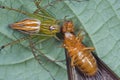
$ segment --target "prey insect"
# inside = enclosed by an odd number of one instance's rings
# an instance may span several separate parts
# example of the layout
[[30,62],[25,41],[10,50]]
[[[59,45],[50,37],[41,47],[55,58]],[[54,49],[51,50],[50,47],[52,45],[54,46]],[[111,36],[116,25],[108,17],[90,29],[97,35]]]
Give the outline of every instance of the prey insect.
[[77,38],[74,34],[74,26],[72,22],[73,21],[66,21],[63,26],[62,31],[64,35],[64,42],[63,46],[64,46],[66,50],[65,50],[67,65],[68,75],[68,79],[71,80],[120,80],[120,79],[109,67],[94,54],[91,53],[93,52],[90,52],[94,49],[92,48],[88,48],[84,46],[86,45],[82,44],[82,42],[83,36],[78,36]]
[[76,66],[80,71],[89,76],[92,76],[96,74],[97,70],[97,64],[95,59],[91,53],[92,50],[93,52],[94,48],[90,47],[88,47],[84,46],[81,42],[83,38],[84,37],[77,37],[72,33],[74,32],[73,23],[71,21],[67,21],[69,22],[66,22],[63,24],[62,31],[64,34],[64,41],[63,46],[67,49],[68,53],[68,54],[71,58],[71,65],[72,67]]

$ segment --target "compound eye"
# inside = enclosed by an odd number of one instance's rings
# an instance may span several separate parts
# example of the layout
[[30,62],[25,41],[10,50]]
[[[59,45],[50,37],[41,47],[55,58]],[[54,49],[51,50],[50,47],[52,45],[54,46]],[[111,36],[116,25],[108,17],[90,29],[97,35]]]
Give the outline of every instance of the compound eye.
[[56,29],[54,26],[50,26],[49,28],[51,32],[52,31]]

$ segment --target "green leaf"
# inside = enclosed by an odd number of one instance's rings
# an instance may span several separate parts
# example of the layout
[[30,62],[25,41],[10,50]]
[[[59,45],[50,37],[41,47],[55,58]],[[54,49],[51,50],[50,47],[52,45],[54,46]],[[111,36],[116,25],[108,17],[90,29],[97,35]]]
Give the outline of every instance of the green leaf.
[[[64,19],[65,16],[68,16],[65,18],[72,20],[75,24],[75,30],[78,31],[82,27],[83,30],[88,33],[89,41],[91,43],[92,43],[96,50],[97,55],[116,73],[120,76],[120,61],[119,63],[120,57],[120,45],[119,47],[120,41],[120,34],[119,36],[120,30],[119,24],[120,20],[120,12],[119,14],[120,5],[119,7],[120,1],[118,0],[93,0],[77,2],[77,1],[69,1],[64,1],[58,2],[52,6],[47,7],[47,11],[57,19],[59,20]],[[32,54],[32,52],[29,46],[28,40],[25,41],[18,44],[16,44],[9,46],[2,50],[0,56],[0,79],[8,80],[52,80],[52,79],[48,73],[48,72],[43,69],[34,58]],[[9,28],[8,25],[15,22],[28,17],[19,13],[12,11],[8,10],[0,9],[0,46],[20,38],[24,36],[24,35]],[[62,43],[53,38],[50,39],[38,44],[37,48],[41,51],[51,60],[55,60],[56,59],[60,60],[65,59],[64,50],[64,49],[60,47]],[[60,62],[52,62],[47,60],[42,56],[40,59],[42,63],[50,72],[55,78],[57,80],[65,80],[67,79],[67,75],[66,71],[65,64],[64,64]],[[17,9],[21,9],[30,13],[34,12],[36,8],[32,0],[0,0],[0,5],[4,5],[12,7]],[[42,4],[40,5],[44,6],[48,4],[48,1],[43,0]],[[85,43],[85,44],[89,46],[90,45]]]

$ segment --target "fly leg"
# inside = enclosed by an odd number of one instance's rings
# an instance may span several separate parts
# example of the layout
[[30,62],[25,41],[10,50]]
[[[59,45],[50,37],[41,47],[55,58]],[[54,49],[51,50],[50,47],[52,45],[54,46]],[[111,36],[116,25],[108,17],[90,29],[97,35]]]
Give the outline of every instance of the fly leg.
[[78,42],[82,42],[83,38],[84,40],[84,35],[82,30],[81,29],[78,33],[77,38],[76,39],[80,41]]
[[95,48],[93,47],[87,47],[82,50],[85,51],[91,52],[95,50]]
[[73,67],[77,64],[75,64],[76,55],[75,55],[71,57],[71,67]]

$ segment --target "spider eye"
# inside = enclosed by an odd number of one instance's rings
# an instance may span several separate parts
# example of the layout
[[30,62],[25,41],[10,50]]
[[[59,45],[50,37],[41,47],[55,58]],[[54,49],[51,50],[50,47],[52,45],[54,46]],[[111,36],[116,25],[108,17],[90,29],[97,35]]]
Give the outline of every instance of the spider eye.
[[50,26],[49,28],[51,32],[52,31],[56,29],[54,26]]

